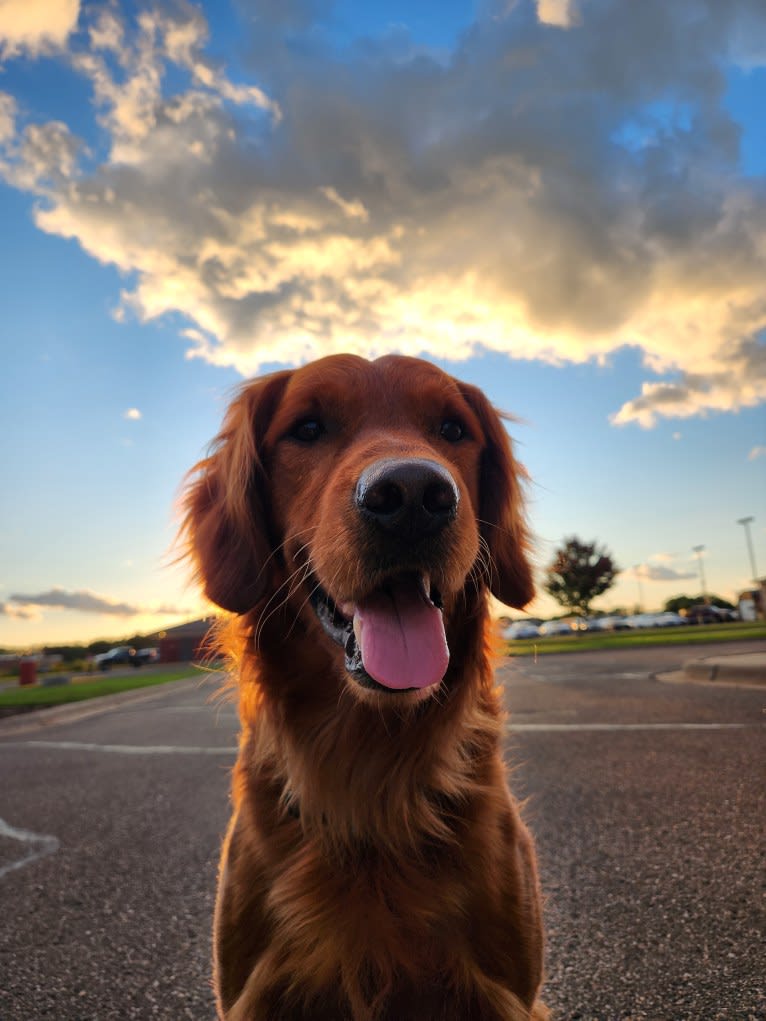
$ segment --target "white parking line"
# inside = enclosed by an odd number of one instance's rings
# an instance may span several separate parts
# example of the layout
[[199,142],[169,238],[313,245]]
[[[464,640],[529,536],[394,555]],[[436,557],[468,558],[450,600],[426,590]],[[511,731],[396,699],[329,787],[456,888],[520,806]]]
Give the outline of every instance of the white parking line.
[[[237,754],[237,746],[195,746],[107,744],[73,741],[28,740],[0,742],[0,750],[4,747],[54,749],[128,755],[191,755],[232,756]],[[653,723],[509,723],[507,730],[514,733],[536,732],[541,733],[652,731],[709,731],[736,730],[764,726],[760,724],[700,722]]]
[[741,729],[753,726],[761,726],[757,724],[735,723],[681,723],[586,723],[556,724],[552,723],[528,724],[509,724],[508,729],[514,732],[542,732],[629,731],[656,731],[697,730],[720,730]]
[[235,715],[237,714],[237,706],[230,703],[224,703],[220,705],[211,704],[199,705],[159,706],[152,710],[155,713],[180,713],[193,712],[214,713],[218,714],[225,712]]
[[0,747],[33,748],[43,748],[80,751],[90,751],[129,755],[165,755],[182,754],[221,755],[231,756],[237,753],[237,747],[203,746],[145,745],[102,744],[71,741],[29,740],[28,741],[0,742]]
[[0,867],[0,879],[9,873],[47,855],[55,853],[59,847],[59,840],[53,836],[34,833],[23,829],[12,827],[0,817],[0,837],[18,841],[25,845],[32,845],[30,849],[20,858],[13,861],[9,864]]

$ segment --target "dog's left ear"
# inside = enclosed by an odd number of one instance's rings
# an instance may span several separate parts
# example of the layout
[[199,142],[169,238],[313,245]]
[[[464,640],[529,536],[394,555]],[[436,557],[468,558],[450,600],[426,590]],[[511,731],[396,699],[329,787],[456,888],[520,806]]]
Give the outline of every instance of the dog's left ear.
[[524,503],[520,480],[526,476],[524,470],[514,458],[510,440],[502,424],[501,417],[478,388],[469,384],[459,383],[461,393],[478,418],[483,431],[484,447],[482,454],[480,481],[480,533],[485,541],[490,560],[488,584],[491,592],[502,603],[521,610],[534,597],[534,585],[528,556],[530,543],[524,512]]
[[186,554],[194,565],[197,578],[211,602],[232,612],[244,614],[254,607],[268,590],[273,551],[263,454],[263,438],[291,373],[286,370],[244,385],[230,406],[220,432],[212,444],[211,453],[190,471],[183,500],[184,515],[181,526],[181,536],[185,543]]

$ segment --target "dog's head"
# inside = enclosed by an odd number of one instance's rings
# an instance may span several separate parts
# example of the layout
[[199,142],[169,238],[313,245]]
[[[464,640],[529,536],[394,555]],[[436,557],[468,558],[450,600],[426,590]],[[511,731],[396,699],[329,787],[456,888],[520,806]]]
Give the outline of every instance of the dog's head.
[[460,383],[428,362],[393,355],[370,362],[352,355],[338,355],[246,384],[232,404],[209,456],[196,466],[186,495],[184,529],[207,597],[234,613],[262,615],[285,602],[332,651],[349,684],[363,699],[372,692],[405,693],[414,701],[436,690],[448,669],[448,634],[467,604],[466,593],[490,591],[503,603],[522,608],[533,595],[518,469],[500,419],[478,388]]

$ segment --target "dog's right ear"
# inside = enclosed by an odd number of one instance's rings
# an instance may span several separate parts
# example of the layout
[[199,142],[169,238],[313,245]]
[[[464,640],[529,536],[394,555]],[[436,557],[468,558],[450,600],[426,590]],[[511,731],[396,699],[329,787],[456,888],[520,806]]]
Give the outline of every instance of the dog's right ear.
[[192,468],[188,476],[182,505],[183,515],[180,532],[186,548],[186,554],[193,563],[196,577],[211,601],[224,609],[241,614],[251,610],[267,591],[273,545],[265,496],[266,478],[262,458],[263,439],[291,373],[285,370],[244,385],[228,409],[220,432],[211,445],[209,455]]
[[524,513],[521,480],[525,477],[525,473],[514,457],[510,441],[501,421],[501,416],[477,387],[459,382],[462,394],[479,419],[484,441],[481,470],[479,515],[480,529],[488,556],[488,584],[493,595],[503,603],[522,610],[534,597],[534,586],[529,554],[529,536]]

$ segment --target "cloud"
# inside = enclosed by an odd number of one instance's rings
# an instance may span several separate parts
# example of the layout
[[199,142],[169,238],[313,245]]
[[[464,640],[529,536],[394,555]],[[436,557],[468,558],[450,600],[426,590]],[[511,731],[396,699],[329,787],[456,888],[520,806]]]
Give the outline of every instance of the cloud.
[[634,569],[634,576],[645,580],[658,581],[672,581],[693,579],[698,577],[697,572],[684,570],[679,570],[656,563],[650,563],[641,565]]
[[15,606],[9,602],[0,601],[0,616],[6,616],[14,619],[23,620],[30,620],[35,619],[40,615],[32,608]]
[[55,51],[64,47],[69,36],[76,29],[80,8],[79,0],[0,0],[0,59],[7,59],[23,52],[32,55]]
[[766,399],[766,348],[761,339],[754,338],[729,345],[727,365],[716,372],[714,364],[707,375],[684,373],[678,383],[643,383],[641,396],[626,403],[611,419],[614,424],[621,425],[634,421],[647,428],[653,427],[660,416],[686,418],[713,411],[725,411],[746,406],[754,406]]
[[251,46],[250,81],[240,81],[206,55],[208,27],[200,9],[182,1],[123,20],[114,6],[84,14],[69,51],[70,65],[90,82],[101,140],[100,161],[61,121],[37,124],[0,104],[0,175],[36,197],[35,222],[42,231],[77,240],[87,253],[125,274],[117,318],[133,313],[141,322],[180,313],[189,355],[249,375],[272,363],[292,364],[343,349],[373,356],[390,351],[462,359],[484,349],[558,364],[607,359],[625,346],[640,350],[647,377],[639,393],[613,412],[613,424],[651,427],[659,421],[750,407],[766,398],[766,188],[739,168],[740,129],[726,109],[722,66],[733,60],[752,67],[766,51],[766,10],[760,0],[622,3],[614,0],[579,5],[571,0],[519,0],[502,8],[488,1],[450,54],[432,54],[400,34],[338,48],[325,30],[326,5],[320,2],[260,3]]
[[569,28],[579,23],[579,12],[574,0],[536,0],[538,20],[542,23],[562,28]]
[[15,122],[17,105],[13,97],[6,93],[0,93],[0,145],[12,140],[15,133]]
[[142,414],[140,410],[136,408],[131,408],[126,410],[123,414],[123,418],[127,420],[133,421],[137,421],[142,418]]
[[86,590],[70,591],[56,587],[45,592],[34,594],[11,594],[8,601],[5,605],[12,615],[21,616],[36,608],[51,608],[121,617],[130,617],[149,614],[183,615],[186,610],[166,606],[150,607],[115,601]]
[[748,455],[748,460],[755,460],[761,457],[766,456],[766,446],[754,446],[750,451]]

